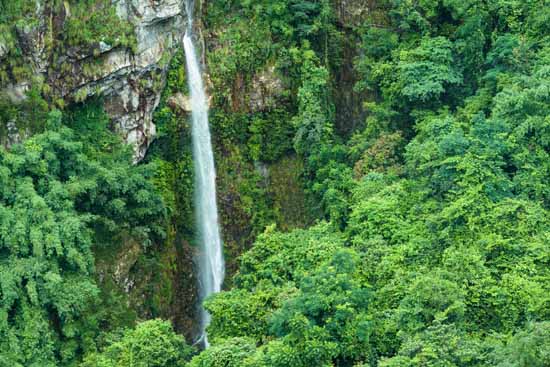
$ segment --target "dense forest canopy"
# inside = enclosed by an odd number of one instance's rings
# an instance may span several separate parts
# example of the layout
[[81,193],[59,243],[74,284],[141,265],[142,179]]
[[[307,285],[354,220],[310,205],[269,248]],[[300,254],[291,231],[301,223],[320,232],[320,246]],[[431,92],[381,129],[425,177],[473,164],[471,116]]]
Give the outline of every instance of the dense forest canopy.
[[[219,195],[228,274],[223,291],[204,302],[213,319],[207,331],[211,346],[203,351],[190,347],[168,322],[159,320],[162,302],[153,301],[147,322],[130,311],[124,296],[103,285],[94,264],[126,240],[153,254],[171,241],[186,238],[193,245],[192,170],[188,122],[170,106],[170,96],[187,91],[181,52],[170,62],[164,91],[154,117],[159,133],[143,162],[132,165],[131,152],[111,130],[100,99],[66,105],[53,101],[46,88],[30,88],[25,104],[15,106],[0,97],[0,122],[19,119],[33,134],[22,142],[0,150],[0,366],[30,366],[349,367],[539,367],[550,366],[550,2],[546,0],[240,0],[211,0],[202,3],[200,25],[204,34]],[[116,38],[116,26],[124,31],[112,43],[132,49],[134,40],[106,1],[79,1],[66,34],[56,37],[55,48]],[[0,1],[1,47],[11,47],[23,14],[32,1]],[[17,50],[11,48],[8,59],[0,57],[0,80],[25,76]],[[260,80],[270,80],[273,93],[263,98],[261,110],[252,101]],[[84,16],[86,9],[96,9],[99,20]]]

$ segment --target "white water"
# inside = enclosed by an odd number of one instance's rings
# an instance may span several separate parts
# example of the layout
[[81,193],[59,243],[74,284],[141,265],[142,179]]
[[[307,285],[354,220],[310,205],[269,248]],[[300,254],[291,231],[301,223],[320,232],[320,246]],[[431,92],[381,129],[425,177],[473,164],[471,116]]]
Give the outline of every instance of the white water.
[[[221,290],[225,270],[218,218],[216,198],[216,176],[208,118],[208,103],[204,87],[198,59],[193,41],[192,28],[192,14],[193,4],[192,0],[186,1],[189,25],[183,40],[186,59],[188,83],[191,97],[192,115],[192,138],[195,175],[195,185],[196,215],[200,245],[199,265],[200,295],[201,303],[208,296]],[[208,344],[205,330],[210,321],[210,316],[201,305],[201,340],[206,348]]]

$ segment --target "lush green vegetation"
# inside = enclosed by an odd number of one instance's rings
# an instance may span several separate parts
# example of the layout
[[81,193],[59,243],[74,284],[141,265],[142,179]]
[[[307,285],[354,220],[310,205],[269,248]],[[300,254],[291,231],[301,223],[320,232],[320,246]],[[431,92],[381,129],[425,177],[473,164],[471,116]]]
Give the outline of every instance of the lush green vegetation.
[[[109,312],[109,299],[101,296],[95,281],[93,247],[109,246],[122,236],[129,236],[145,245],[163,236],[164,206],[154,187],[149,181],[151,170],[145,166],[132,167],[130,154],[112,134],[102,131],[112,143],[88,149],[79,137],[85,138],[87,132],[76,132],[62,125],[61,113],[53,110],[48,117],[46,132],[34,136],[9,151],[0,151],[1,192],[0,197],[0,336],[0,359],[4,366],[47,366],[70,365],[79,360],[84,352],[94,348],[95,340],[101,331],[118,326],[117,315]],[[99,152],[105,149],[112,150],[107,161]]]
[[[12,110],[8,102],[0,107],[0,119],[16,116],[42,132],[0,154],[0,365],[35,366],[342,367],[542,367],[550,365],[550,219],[550,3],[546,0],[450,0],[345,2],[322,0],[214,0],[207,2],[203,20],[212,97],[211,116],[218,175],[218,190],[228,274],[225,291],[205,301],[213,320],[208,330],[211,347],[199,353],[186,345],[166,321],[154,320],[135,324],[136,312],[124,296],[97,280],[93,264],[111,257],[122,243],[136,243],[147,254],[138,270],[156,274],[142,279],[152,290],[143,291],[148,317],[171,316],[166,305],[178,295],[191,310],[193,297],[174,288],[166,273],[175,265],[165,249],[175,246],[179,256],[193,252],[192,161],[186,115],[170,104],[171,95],[187,92],[182,53],[174,57],[167,76],[167,85],[154,118],[159,133],[143,164],[130,166],[129,152],[108,129],[108,120],[97,101],[68,107],[62,116],[43,100],[40,90],[31,90],[26,104]],[[354,97],[362,102],[361,112],[341,122],[343,79],[352,79]],[[97,24],[85,32],[67,33],[78,45],[110,34]],[[0,18],[0,23],[13,21],[10,14],[24,9],[25,2],[14,2]],[[96,15],[115,21],[107,6]]]
[[148,367],[152,366],[159,367],[183,367],[193,352],[192,348],[185,344],[183,337],[175,334],[170,323],[165,321],[157,320],[151,320],[139,324],[135,329],[127,330],[121,334],[116,334],[110,335],[110,344],[103,352],[88,355],[85,360],[81,365],[83,367],[94,367],[98,366],[105,367],[132,366],[139,367]]
[[[223,51],[224,65],[247,63],[226,70],[250,72],[262,68],[258,58],[250,61],[239,52],[259,48],[267,63],[289,76],[287,105],[293,116],[286,123],[294,133],[293,148],[304,161],[305,187],[329,223],[283,235],[271,228],[259,237],[252,249],[241,257],[233,288],[206,302],[214,318],[208,332],[214,346],[193,359],[192,366],[542,366],[549,363],[548,337],[550,270],[548,176],[548,68],[549,32],[543,20],[549,8],[547,1],[514,2],[504,1],[379,1],[371,5],[361,25],[344,30],[327,1],[291,1],[265,2],[259,1],[212,3],[209,9],[210,24],[221,24],[241,36],[223,35],[232,38],[233,52],[215,48],[213,57]],[[339,136],[335,129],[334,74],[344,60],[338,55],[341,39],[350,36],[362,40],[354,62],[356,93],[363,94],[367,118],[351,130],[351,135]],[[253,20],[262,33],[271,35],[271,42],[258,42],[238,31],[238,23]]]

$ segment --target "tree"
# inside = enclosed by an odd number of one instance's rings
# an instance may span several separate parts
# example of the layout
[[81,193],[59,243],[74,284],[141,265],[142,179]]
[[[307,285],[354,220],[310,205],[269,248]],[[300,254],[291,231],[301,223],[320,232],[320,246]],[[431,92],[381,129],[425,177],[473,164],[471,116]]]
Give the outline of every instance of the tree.
[[494,352],[495,360],[495,365],[499,367],[542,367],[550,364],[550,327],[549,322],[531,323],[526,329],[521,330],[512,337],[505,346],[499,348]]
[[99,330],[93,310],[99,291],[94,279],[94,262],[92,246],[111,243],[112,239],[104,239],[126,230],[146,244],[149,239],[160,235],[158,224],[162,221],[164,210],[161,200],[141,168],[131,167],[130,156],[122,156],[106,165],[93,160],[85,154],[83,144],[77,140],[71,130],[61,125],[61,113],[55,111],[50,114],[45,133],[36,135],[10,151],[0,150],[0,352],[11,365],[40,366],[69,365],[80,357],[80,353],[93,345],[93,338]]
[[218,343],[210,347],[194,358],[192,360],[187,366],[190,367],[249,367],[260,366],[257,364],[252,364],[251,359],[256,348],[254,342],[245,338],[231,338],[226,340],[222,340]]
[[392,92],[395,91],[405,97],[411,102],[426,102],[432,99],[436,100],[451,86],[460,84],[462,81],[462,75],[456,68],[453,57],[452,43],[448,40],[442,37],[426,38],[421,40],[419,46],[410,50],[405,50],[400,52],[396,69],[397,73],[397,80],[391,87]]
[[318,65],[318,61],[313,51],[306,49],[299,54],[303,58],[302,69],[302,84],[298,92],[298,99],[299,111],[293,122],[296,128],[296,134],[294,138],[294,146],[296,151],[301,154],[307,156],[313,154],[322,146],[331,142],[333,132],[331,120],[333,112],[333,108],[329,101],[328,80],[329,76],[328,71],[325,67]]
[[[258,241],[251,251],[243,256],[240,273],[235,276],[236,288],[216,295],[205,304],[212,316],[212,322],[208,330],[213,347],[194,360],[193,366],[217,366],[226,359],[252,366],[293,366],[328,365],[335,363],[340,366],[346,366],[353,362],[370,361],[372,356],[369,344],[371,329],[367,314],[369,297],[367,287],[362,279],[357,254],[353,251],[344,249],[338,235],[331,234],[331,226],[323,224],[305,231],[299,230],[286,234],[267,231]],[[242,337],[258,343],[259,348],[250,348],[242,345]]]
[[193,354],[193,349],[185,344],[183,337],[174,333],[172,326],[169,322],[157,319],[144,322],[137,325],[135,329],[131,329],[124,331],[124,333],[114,340],[104,350],[87,356],[80,367],[183,367]]
[[488,366],[487,361],[484,355],[485,351],[482,343],[474,337],[469,336],[454,325],[444,325],[437,323],[422,332],[411,336],[407,336],[397,355],[391,358],[382,360],[380,364],[381,367],[437,367]]
[[[371,326],[367,314],[369,298],[368,292],[359,275],[358,260],[357,254],[350,250],[339,250],[330,261],[302,280],[297,294],[285,302],[281,308],[274,313],[271,322],[271,333],[280,339],[286,348],[296,359],[293,366],[332,365],[346,366],[354,362],[369,360],[371,356],[369,341]],[[266,352],[266,358],[270,358],[269,346]]]

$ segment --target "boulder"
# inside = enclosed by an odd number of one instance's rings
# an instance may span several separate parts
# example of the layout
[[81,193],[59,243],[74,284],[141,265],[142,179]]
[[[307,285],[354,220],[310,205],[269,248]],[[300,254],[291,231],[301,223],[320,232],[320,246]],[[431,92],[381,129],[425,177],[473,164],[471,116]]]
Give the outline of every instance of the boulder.
[[186,96],[180,93],[178,93],[174,95],[169,97],[167,101],[168,106],[173,110],[179,112],[191,113],[192,111],[191,101],[189,96]]

